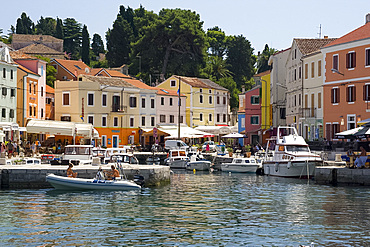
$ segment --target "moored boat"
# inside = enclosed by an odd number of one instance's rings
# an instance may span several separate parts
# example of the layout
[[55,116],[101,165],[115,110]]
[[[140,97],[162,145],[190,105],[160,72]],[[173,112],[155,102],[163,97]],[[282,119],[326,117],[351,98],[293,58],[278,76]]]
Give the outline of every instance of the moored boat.
[[241,157],[237,158],[234,158],[232,162],[230,163],[222,163],[221,166],[221,171],[227,172],[231,172],[250,173],[256,173],[256,172],[259,167],[259,165],[254,158],[248,157]]
[[187,152],[184,150],[169,150],[168,156],[165,160],[165,164],[169,166],[171,167],[169,168],[180,169],[186,169],[187,163],[189,160],[189,158],[187,156]]
[[206,171],[210,170],[211,164],[211,162],[205,159],[202,154],[196,153],[190,156],[190,160],[187,164],[186,169],[189,170]]
[[303,137],[298,135],[297,130],[293,127],[288,127],[282,126],[277,128],[277,136],[273,137],[268,140],[266,152],[263,164],[264,175],[284,177],[311,178],[314,174],[316,166],[322,163],[320,156],[311,152],[308,145],[305,141]]
[[52,174],[47,174],[46,179],[55,189],[64,190],[114,190],[118,191],[123,190],[127,190],[140,189],[141,186],[132,181],[120,179],[121,180],[103,180],[91,179],[77,178],[65,177]]

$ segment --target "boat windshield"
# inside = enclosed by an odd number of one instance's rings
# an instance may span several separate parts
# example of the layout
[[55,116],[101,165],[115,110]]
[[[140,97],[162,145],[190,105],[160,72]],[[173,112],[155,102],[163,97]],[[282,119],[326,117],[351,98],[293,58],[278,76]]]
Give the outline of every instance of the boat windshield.
[[65,150],[65,154],[70,155],[90,155],[91,153],[91,148],[89,147],[66,147]]
[[308,146],[298,145],[290,145],[286,146],[286,151],[291,152],[309,152],[309,150]]

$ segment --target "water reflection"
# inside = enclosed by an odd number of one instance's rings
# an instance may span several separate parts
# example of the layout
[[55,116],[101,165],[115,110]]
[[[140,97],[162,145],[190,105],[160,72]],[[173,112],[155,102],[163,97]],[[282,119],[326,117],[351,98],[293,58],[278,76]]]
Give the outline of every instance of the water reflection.
[[177,172],[173,177],[170,185],[157,188],[146,188],[140,191],[130,192],[60,192],[53,190],[32,190],[0,191],[1,220],[0,225],[0,244],[23,245],[80,245],[87,246],[116,245],[206,246],[297,246],[314,242],[319,246],[366,246],[370,241],[367,230],[370,226],[369,217],[369,189],[362,187],[341,187],[317,186],[312,181],[258,176],[251,174],[205,173]]

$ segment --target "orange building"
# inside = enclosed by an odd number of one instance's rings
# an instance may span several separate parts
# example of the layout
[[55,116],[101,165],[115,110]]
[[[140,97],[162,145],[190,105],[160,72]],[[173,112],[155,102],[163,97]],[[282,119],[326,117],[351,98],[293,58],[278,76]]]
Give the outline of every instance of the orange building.
[[324,137],[329,140],[335,139],[335,133],[350,129],[355,128],[359,121],[370,118],[370,14],[368,14],[364,25],[328,44],[321,49],[325,60],[324,98]]
[[46,105],[45,119],[50,120],[55,120],[55,112],[54,105],[55,97],[54,88],[50,87],[51,86],[46,85]]

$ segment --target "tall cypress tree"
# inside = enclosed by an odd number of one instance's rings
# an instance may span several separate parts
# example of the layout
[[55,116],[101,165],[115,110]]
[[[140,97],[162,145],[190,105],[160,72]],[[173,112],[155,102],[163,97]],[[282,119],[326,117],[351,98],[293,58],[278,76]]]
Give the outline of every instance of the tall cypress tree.
[[92,43],[91,48],[92,46],[92,50],[95,56],[99,56],[100,53],[104,53],[104,44],[100,35],[96,33],[93,36]]
[[57,18],[56,29],[55,37],[60,39],[64,39],[63,24],[61,19]]
[[63,25],[64,33],[64,49],[70,57],[72,59],[78,59],[81,47],[81,24],[77,22],[74,18],[66,18],[64,21]]
[[90,55],[89,57],[90,49],[90,39],[86,24],[85,26],[84,24],[82,31],[82,42],[81,53],[81,57],[82,61],[88,65],[90,64]]

